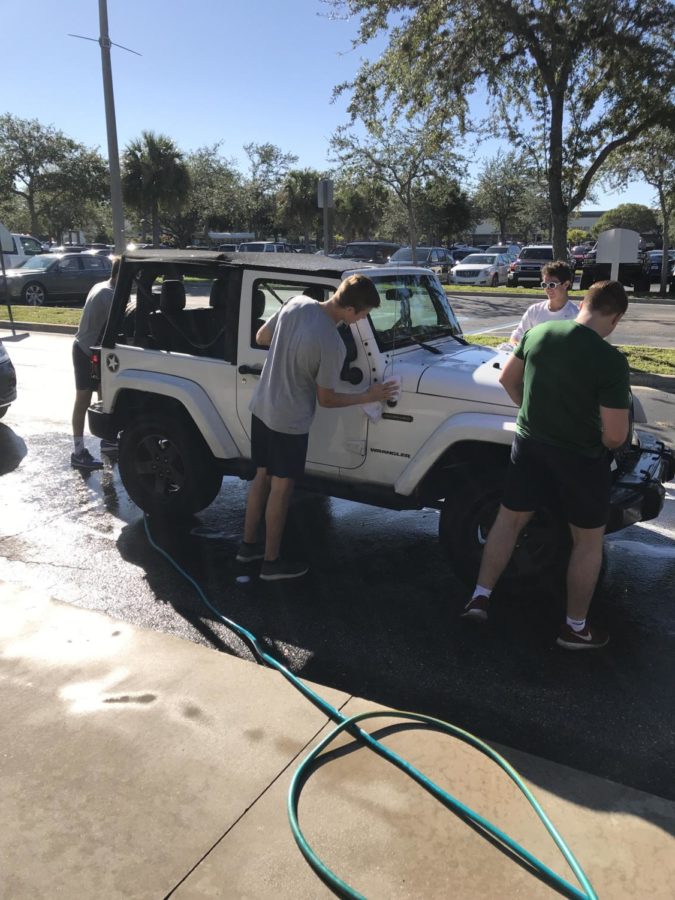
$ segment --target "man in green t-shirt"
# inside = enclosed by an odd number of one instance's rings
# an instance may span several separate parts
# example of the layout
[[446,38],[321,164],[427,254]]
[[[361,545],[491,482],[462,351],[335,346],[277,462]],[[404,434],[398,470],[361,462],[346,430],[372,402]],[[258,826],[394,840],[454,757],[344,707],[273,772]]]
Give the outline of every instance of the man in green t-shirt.
[[606,281],[594,284],[585,295],[580,312],[575,320],[546,322],[529,330],[505,365],[499,380],[520,411],[500,509],[485,546],[475,591],[461,616],[478,622],[487,620],[490,594],[509,561],[521,530],[535,513],[552,495],[557,497],[568,521],[572,537],[572,548],[567,574],[567,620],[561,627],[556,643],[567,649],[590,649],[604,646],[610,638],[600,630],[585,621],[601,567],[603,539],[609,507],[610,483],[610,450],[622,446],[628,436],[630,399],[629,369],[625,356],[605,341],[625,313],[629,301],[620,282]]

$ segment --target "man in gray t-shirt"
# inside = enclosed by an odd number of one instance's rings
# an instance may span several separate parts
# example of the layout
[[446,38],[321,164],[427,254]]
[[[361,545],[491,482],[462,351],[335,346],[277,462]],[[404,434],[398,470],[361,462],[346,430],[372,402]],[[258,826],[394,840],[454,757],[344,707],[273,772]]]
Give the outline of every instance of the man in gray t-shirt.
[[[113,260],[110,280],[95,284],[91,289],[86,299],[79,326],[73,343],[72,352],[76,389],[76,393],[72,416],[72,425],[74,448],[71,458],[71,465],[82,470],[100,469],[104,466],[101,461],[93,457],[84,444],[84,427],[87,408],[91,402],[93,388],[90,371],[90,363],[91,347],[101,339],[109,314],[120,263],[119,256]],[[106,443],[102,442],[102,449],[111,449]]]
[[[252,457],[257,471],[249,490],[243,540],[237,554],[237,561],[245,563],[263,558],[260,578],[269,581],[299,577],[308,571],[308,565],[279,559],[279,552],[289,504],[295,482],[304,472],[309,432],[317,402],[324,407],[337,408],[387,400],[395,394],[396,386],[394,382],[375,383],[366,391],[356,394],[339,393],[336,389],[345,354],[345,346],[336,330],[340,323],[351,325],[366,317],[370,310],[379,306],[380,298],[374,283],[364,275],[353,275],[343,281],[331,298],[321,302],[302,296],[290,300],[257,331],[256,342],[270,349],[259,383],[251,401],[252,423],[251,431]],[[259,530],[264,516],[266,530],[265,542],[259,541]]]

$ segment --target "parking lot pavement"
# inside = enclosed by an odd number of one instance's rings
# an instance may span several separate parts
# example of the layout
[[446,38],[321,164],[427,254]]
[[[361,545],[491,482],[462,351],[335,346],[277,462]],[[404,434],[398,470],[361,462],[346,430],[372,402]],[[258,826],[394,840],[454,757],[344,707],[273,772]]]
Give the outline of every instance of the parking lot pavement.
[[[0,581],[0,681],[0,715],[3,721],[3,776],[0,780],[2,895],[10,898],[103,897],[107,900],[143,900],[150,897],[261,897],[309,900],[333,896],[304,861],[294,843],[286,815],[286,799],[292,775],[301,759],[328,731],[327,719],[274,672],[206,648],[51,599],[39,590]],[[407,900],[413,897],[549,897],[553,890],[461,818],[450,813],[396,769],[343,735],[321,758],[301,797],[300,820],[305,836],[327,865],[366,896]],[[578,859],[599,896],[669,898],[675,881],[675,803],[502,746],[495,747],[521,774]],[[575,880],[530,807],[501,770],[468,745],[429,730],[413,729],[391,716],[370,724],[381,740],[460,801],[481,814],[573,885]],[[346,693],[315,686],[323,697],[346,716],[383,709]]]

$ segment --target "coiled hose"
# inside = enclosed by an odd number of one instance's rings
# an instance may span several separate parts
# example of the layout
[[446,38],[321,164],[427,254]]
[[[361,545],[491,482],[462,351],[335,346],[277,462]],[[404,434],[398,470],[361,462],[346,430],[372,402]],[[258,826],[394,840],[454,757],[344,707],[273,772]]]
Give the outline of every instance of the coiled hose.
[[[250,645],[259,662],[277,671],[314,705],[337,724],[336,728],[307,755],[294,774],[289,790],[287,808],[291,829],[296,843],[306,860],[321,880],[339,896],[364,900],[363,895],[341,879],[318,857],[304,836],[298,820],[299,797],[317,758],[344,730],[367,747],[405,773],[450,810],[473,823],[486,832],[541,874],[548,883],[564,895],[585,900],[597,900],[597,895],[576,859],[532,793],[509,762],[477,737],[451,724],[429,716],[410,712],[377,711],[346,717],[300,680],[284,665],[263,649],[255,635],[242,626],[225,616],[212,604],[199,584],[171,555],[156,543],[151,533],[147,515],[143,521],[148,541],[195,590],[203,603],[213,615]],[[565,880],[491,822],[455,798],[428,778],[403,758],[358,726],[358,722],[381,717],[398,718],[423,724],[461,740],[483,753],[499,766],[516,785],[532,807],[577,878],[582,890]]]

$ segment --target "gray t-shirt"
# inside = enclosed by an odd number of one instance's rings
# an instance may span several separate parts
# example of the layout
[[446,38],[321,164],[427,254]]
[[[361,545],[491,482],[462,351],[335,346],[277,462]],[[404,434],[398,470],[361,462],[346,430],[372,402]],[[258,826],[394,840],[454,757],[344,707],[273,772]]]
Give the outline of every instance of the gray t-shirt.
[[250,404],[250,411],[272,430],[289,434],[305,434],[309,432],[315,411],[317,386],[335,390],[347,350],[334,323],[315,300],[302,296],[289,300],[266,324],[274,332],[261,377]]
[[75,338],[81,349],[89,356],[91,355],[91,347],[96,345],[99,341],[107,321],[114,293],[114,283],[110,280],[93,285],[88,294]]

